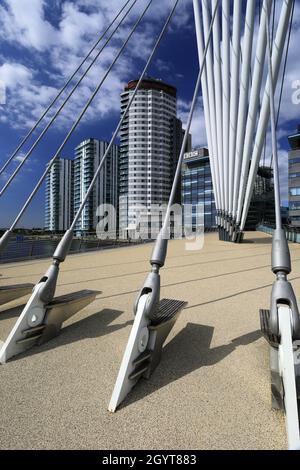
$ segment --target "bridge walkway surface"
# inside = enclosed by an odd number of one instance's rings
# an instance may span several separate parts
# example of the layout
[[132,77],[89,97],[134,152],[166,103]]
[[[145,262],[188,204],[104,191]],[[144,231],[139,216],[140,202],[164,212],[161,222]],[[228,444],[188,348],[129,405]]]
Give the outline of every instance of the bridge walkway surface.
[[[268,345],[261,335],[259,320],[259,308],[269,308],[270,291],[274,277],[270,270],[271,238],[264,233],[247,232],[244,244],[238,245],[219,241],[215,233],[206,234],[204,246],[201,251],[186,251],[184,239],[170,242],[166,266],[161,270],[162,282],[161,297],[174,298],[188,302],[166,342],[161,363],[149,380],[140,381],[115,414],[108,413],[107,408],[130,331],[133,318],[132,308],[135,297],[149,269],[148,261],[152,248],[151,244],[69,256],[61,268],[57,295],[83,289],[92,289],[102,291],[95,301],[67,322],[58,337],[11,360],[0,368],[0,448],[5,449],[274,449],[287,448],[284,418],[280,412],[271,410]],[[49,265],[48,259],[2,265],[0,285],[30,282],[36,283]],[[4,339],[12,327],[24,304],[25,298],[0,307],[0,337]],[[290,276],[296,293],[300,298],[300,245],[290,244],[294,270]]]

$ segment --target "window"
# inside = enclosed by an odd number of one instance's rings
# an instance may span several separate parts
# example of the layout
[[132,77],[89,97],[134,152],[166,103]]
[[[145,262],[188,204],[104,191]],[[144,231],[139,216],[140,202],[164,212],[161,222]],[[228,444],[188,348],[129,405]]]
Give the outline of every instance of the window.
[[290,203],[289,208],[291,210],[296,210],[300,209],[300,201],[294,201]]
[[290,195],[293,196],[300,196],[300,187],[293,187],[295,188],[290,188]]

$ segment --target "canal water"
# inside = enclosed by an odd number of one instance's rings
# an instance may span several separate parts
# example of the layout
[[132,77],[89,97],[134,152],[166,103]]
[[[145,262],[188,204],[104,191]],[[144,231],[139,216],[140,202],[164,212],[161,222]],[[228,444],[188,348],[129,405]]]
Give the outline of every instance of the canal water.
[[[10,242],[5,251],[0,256],[0,263],[3,263],[11,261],[18,261],[33,258],[38,258],[51,257],[56,247],[60,240],[58,239],[17,239]],[[71,246],[70,253],[77,253],[91,250],[95,250],[109,248],[116,246],[122,246],[128,242],[120,242],[112,240],[102,240],[94,239],[88,240],[74,239]]]

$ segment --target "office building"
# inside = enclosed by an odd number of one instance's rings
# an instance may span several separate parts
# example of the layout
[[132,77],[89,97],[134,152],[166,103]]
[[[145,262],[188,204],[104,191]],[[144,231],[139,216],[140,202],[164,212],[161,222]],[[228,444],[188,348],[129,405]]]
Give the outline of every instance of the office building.
[[255,182],[253,192],[250,204],[247,218],[245,226],[245,231],[251,231],[256,230],[257,225],[261,223],[265,223],[273,225],[275,221],[274,187],[273,172],[272,168],[264,166],[259,166]]
[[74,162],[70,159],[59,158],[53,164],[46,178],[45,218],[45,230],[56,232],[64,231],[68,229],[72,220],[73,214],[73,176]]
[[[182,123],[177,117],[177,89],[157,79],[147,78],[142,83],[129,112],[123,123],[120,133],[119,189],[120,193],[120,230],[126,231],[130,227],[134,229],[137,223],[139,208],[142,204],[145,209],[144,218],[151,213],[151,205],[168,204],[171,187],[183,137]],[[138,82],[136,79],[127,84],[121,96],[121,114],[125,110]],[[178,203],[180,198],[180,188],[179,186]]]
[[[215,202],[213,188],[208,151],[206,147],[184,154],[184,162],[182,170],[182,202],[183,206],[188,204],[192,205],[192,228],[194,232],[197,226],[196,219],[196,206],[202,204],[203,206],[204,217],[203,221],[205,230],[209,230],[216,227],[216,222],[215,218],[216,214]],[[245,226],[245,230],[255,230],[259,223],[266,222],[269,224],[273,224],[275,220],[273,171],[268,167],[259,167],[255,182],[253,193]]]
[[[113,205],[117,211],[118,199],[118,168],[119,146],[114,145],[111,150],[106,160],[89,198],[83,210],[76,227],[77,232],[93,232],[96,228],[99,218],[97,215],[97,210],[98,206],[105,203]],[[80,143],[75,149],[74,172],[74,213],[76,213],[82,201],[105,152],[109,143],[90,138]]]
[[289,216],[290,224],[295,227],[300,227],[300,125],[298,125],[297,133],[288,137],[288,139],[291,149],[288,155],[288,177],[289,199]]
[[192,208],[192,228],[194,232],[197,227],[196,210],[197,206],[202,205],[204,216],[204,229],[208,230],[216,227],[216,219],[215,221],[216,212],[211,173],[208,150],[205,148],[200,148],[190,152],[185,153],[182,171],[182,199],[183,211],[188,209],[184,207],[191,204]]

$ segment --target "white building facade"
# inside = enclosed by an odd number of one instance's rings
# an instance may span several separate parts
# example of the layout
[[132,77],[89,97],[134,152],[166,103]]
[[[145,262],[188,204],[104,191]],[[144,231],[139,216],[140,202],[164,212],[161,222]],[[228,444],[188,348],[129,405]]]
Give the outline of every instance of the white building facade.
[[[177,89],[159,80],[147,78],[142,83],[129,112],[123,123],[120,133],[119,187],[120,195],[120,233],[136,225],[140,205],[146,206],[148,212],[150,215],[152,204],[167,204],[169,197],[175,169],[182,141],[182,126],[181,121],[177,119]],[[121,113],[123,113],[136,87],[138,81],[134,80],[129,82],[121,96]]]
[[[95,230],[99,219],[97,212],[98,207],[103,204],[112,204],[117,210],[118,202],[118,169],[119,149],[119,145],[114,145],[111,150],[106,160],[98,178],[94,186],[92,193],[87,202],[75,229],[80,232],[89,232]],[[95,173],[108,146],[107,142],[101,141],[91,138],[80,143],[75,149],[74,172],[74,213],[76,213],[83,199]]]
[[68,229],[72,220],[73,214],[73,160],[61,158],[55,161],[48,174],[46,180],[45,216],[45,229],[54,232],[64,231]]

